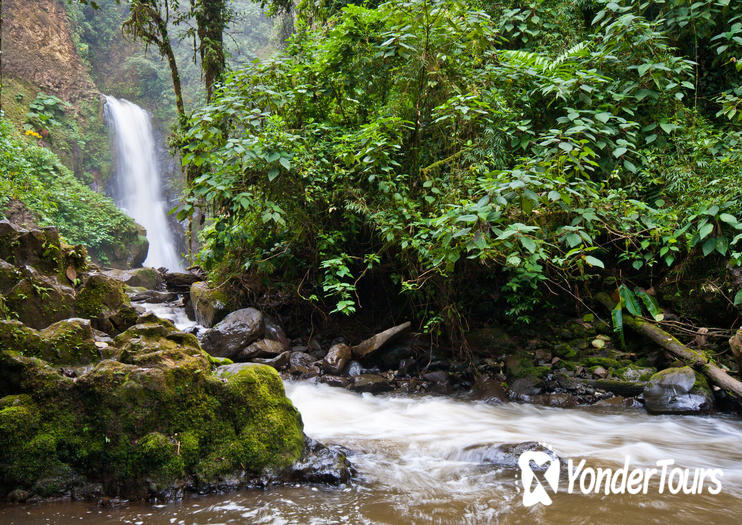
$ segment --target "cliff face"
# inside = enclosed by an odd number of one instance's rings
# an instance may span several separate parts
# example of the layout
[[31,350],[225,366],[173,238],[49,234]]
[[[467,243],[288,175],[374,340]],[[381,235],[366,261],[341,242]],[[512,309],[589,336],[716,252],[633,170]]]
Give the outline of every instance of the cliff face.
[[98,91],[77,52],[69,31],[65,8],[60,0],[3,0],[2,8],[3,77],[16,79],[33,85],[43,92],[55,95],[64,100],[75,104],[81,100],[96,98]]

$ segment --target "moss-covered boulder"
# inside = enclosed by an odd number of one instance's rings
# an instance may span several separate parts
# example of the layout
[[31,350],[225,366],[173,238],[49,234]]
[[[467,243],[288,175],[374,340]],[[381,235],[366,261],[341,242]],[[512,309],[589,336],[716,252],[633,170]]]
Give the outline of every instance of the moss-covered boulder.
[[668,368],[652,375],[643,392],[646,407],[647,411],[653,414],[685,414],[708,413],[713,407],[714,402],[712,392],[704,376],[685,365],[686,367]]
[[138,316],[137,312],[132,308],[128,297],[124,291],[124,286],[122,282],[106,275],[97,273],[89,275],[84,281],[82,287],[77,293],[74,305],[75,311],[78,316],[87,318],[92,320],[94,328],[114,335],[119,333],[135,323]]
[[153,268],[145,267],[128,270],[121,270],[117,269],[105,271],[104,274],[120,281],[126,285],[135,288],[144,288],[148,290],[158,290],[163,286],[164,282],[162,277],[158,271]]
[[206,281],[200,281],[191,285],[190,292],[190,297],[196,320],[201,325],[205,327],[211,327],[223,320],[230,312],[236,308],[233,302],[226,292],[220,289],[211,287]]
[[[305,446],[300,415],[285,395],[281,379],[273,368],[260,365],[247,366],[223,378],[213,373],[213,364],[192,335],[179,332],[168,322],[148,317],[114,338],[115,359],[102,359],[89,368],[77,368],[77,377],[69,377],[58,367],[6,345],[0,347],[0,445],[0,498],[18,489],[46,497],[77,490],[80,485],[100,483],[104,492],[132,498],[177,497],[183,489],[206,490],[243,483],[269,472],[285,471],[301,457]],[[59,333],[85,332],[84,324],[76,323],[74,331],[52,326],[42,335],[59,339]],[[21,328],[24,337],[33,338],[35,331]]]
[[93,331],[89,320],[72,318],[60,321],[40,331],[28,327],[17,321],[0,320],[0,350],[15,352],[21,355],[39,358],[49,363],[64,365],[81,365],[97,361],[100,357],[99,351],[96,345]]
[[56,276],[42,274],[32,267],[27,266],[18,270],[22,277],[4,296],[4,302],[12,317],[21,321],[30,327],[39,329],[61,320],[74,316],[75,291],[71,287],[60,283]]

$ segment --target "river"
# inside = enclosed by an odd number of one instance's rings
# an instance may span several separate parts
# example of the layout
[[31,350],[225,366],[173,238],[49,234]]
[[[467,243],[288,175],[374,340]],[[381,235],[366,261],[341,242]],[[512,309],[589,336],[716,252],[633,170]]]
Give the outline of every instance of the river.
[[[734,418],[685,416],[649,416],[641,409],[563,409],[513,403],[493,405],[449,397],[357,394],[341,389],[305,382],[286,382],[287,392],[302,414],[307,434],[321,441],[343,445],[355,452],[350,458],[358,471],[358,479],[352,486],[338,488],[290,486],[195,498],[167,505],[131,505],[116,509],[100,508],[91,503],[67,502],[0,508],[0,524],[41,523],[70,524],[92,519],[94,523],[170,524],[213,523],[264,523],[268,524],[309,523],[548,523],[552,524],[601,523],[742,523],[742,422]],[[478,445],[514,443],[532,440],[547,442],[563,458],[586,458],[587,464],[620,467],[628,454],[632,466],[653,466],[658,459],[674,459],[680,467],[723,468],[723,488],[721,494],[683,495],[659,494],[652,485],[648,495],[597,495],[567,494],[564,479],[550,506],[523,507],[516,471],[481,464]]]

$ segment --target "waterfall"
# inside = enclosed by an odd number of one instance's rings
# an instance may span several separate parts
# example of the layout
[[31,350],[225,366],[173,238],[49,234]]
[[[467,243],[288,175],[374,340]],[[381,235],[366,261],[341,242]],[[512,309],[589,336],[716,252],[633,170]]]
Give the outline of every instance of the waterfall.
[[165,267],[172,271],[183,270],[182,261],[177,252],[173,233],[168,222],[166,203],[163,197],[159,168],[150,118],[144,109],[127,100],[106,96],[105,117],[113,136],[116,180],[118,186],[114,196],[117,205],[127,214],[146,229],[149,249],[144,265],[154,267]]

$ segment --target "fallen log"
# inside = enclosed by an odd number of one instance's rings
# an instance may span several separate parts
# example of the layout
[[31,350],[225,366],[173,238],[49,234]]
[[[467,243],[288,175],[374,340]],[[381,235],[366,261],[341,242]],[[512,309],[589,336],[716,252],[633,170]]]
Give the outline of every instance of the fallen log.
[[375,335],[370,338],[363,341],[359,344],[351,348],[352,356],[357,359],[363,358],[380,348],[392,339],[409,329],[411,327],[411,323],[409,321],[399,325],[388,329]]
[[[708,377],[712,382],[738,399],[742,399],[742,382],[728,375],[726,371],[716,365],[703,354],[688,347],[656,324],[633,316],[623,311],[623,324],[637,333],[645,336],[676,357],[682,360]],[[606,293],[596,294],[595,298],[607,308],[611,310],[615,307],[615,303]]]

